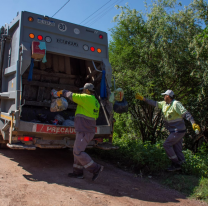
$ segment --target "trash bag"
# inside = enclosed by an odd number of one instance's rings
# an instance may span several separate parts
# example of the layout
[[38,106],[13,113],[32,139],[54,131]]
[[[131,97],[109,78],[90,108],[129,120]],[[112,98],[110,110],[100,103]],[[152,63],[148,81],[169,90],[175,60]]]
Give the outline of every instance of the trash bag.
[[64,117],[58,114],[55,116],[55,120],[58,120],[59,124],[61,124],[65,121]]
[[52,121],[53,126],[54,125],[58,125],[58,123],[59,123],[57,119],[56,119]]
[[115,90],[114,93],[114,97],[116,101],[122,101],[124,97],[124,92],[122,88],[119,88]]
[[124,97],[122,101],[115,101],[113,108],[114,112],[122,114],[121,113],[129,112],[128,111],[128,103],[125,99]]
[[54,89],[51,90],[51,95],[56,98],[58,98],[57,91]]
[[65,110],[68,108],[68,103],[66,99],[62,97],[61,98],[53,99],[51,104],[50,111],[53,112],[57,112]]
[[74,121],[75,117],[76,116],[69,116],[68,119]]
[[45,123],[47,120],[47,114],[38,114],[38,119],[40,122]]
[[74,121],[68,119],[64,121],[62,125],[65,126],[70,126],[74,127]]
[[123,100],[124,96],[124,93],[122,88],[120,88],[116,89],[113,93],[112,91],[109,98],[109,102],[113,103],[115,101],[119,101],[119,102]]
[[113,103],[115,99],[114,94],[114,93],[113,91],[110,95],[109,100],[109,102]]

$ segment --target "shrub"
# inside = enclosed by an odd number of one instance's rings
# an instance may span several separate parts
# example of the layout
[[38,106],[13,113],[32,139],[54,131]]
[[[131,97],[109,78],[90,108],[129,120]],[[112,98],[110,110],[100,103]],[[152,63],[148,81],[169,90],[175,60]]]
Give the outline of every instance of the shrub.
[[[97,151],[97,154],[103,158],[109,160],[113,160],[117,162],[119,166],[124,166],[129,169],[134,170],[136,173],[141,171],[145,173],[160,172],[165,170],[170,163],[170,161],[167,156],[163,147],[163,140],[159,141],[155,144],[152,144],[148,141],[143,143],[142,140],[136,137],[132,137],[131,135],[125,134],[120,138],[115,132],[113,142],[115,145],[119,146],[119,150],[103,151]],[[206,147],[200,149],[198,153],[195,154],[191,151],[187,149],[183,151],[187,162],[183,165],[182,172],[183,174],[199,176],[208,177],[208,154],[206,151]]]
[[201,153],[201,152],[194,154],[189,150],[187,150],[183,151],[184,154],[187,162],[183,166],[183,170],[182,170],[184,174],[189,174],[197,176],[201,176],[208,177],[208,154]]

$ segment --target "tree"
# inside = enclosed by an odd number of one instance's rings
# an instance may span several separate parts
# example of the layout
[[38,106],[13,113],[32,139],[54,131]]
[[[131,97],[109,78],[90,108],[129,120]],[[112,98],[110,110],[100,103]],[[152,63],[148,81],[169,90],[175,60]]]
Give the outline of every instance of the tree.
[[[190,99],[194,100],[199,93],[201,86],[201,77],[193,74],[195,70],[201,70],[204,64],[198,64],[197,56],[195,50],[191,45],[195,37],[202,32],[201,24],[198,20],[199,16],[196,3],[183,8],[181,4],[177,4],[177,0],[154,0],[151,6],[147,7],[147,13],[143,13],[135,10],[131,10],[127,5],[123,7],[117,5],[117,9],[122,9],[120,14],[113,19],[117,24],[112,30],[112,40],[109,47],[110,60],[116,80],[118,86],[124,89],[126,98],[129,104],[129,112],[137,123],[135,129],[141,133],[143,141],[149,140],[154,144],[157,138],[163,137],[164,132],[161,111],[148,105],[143,102],[135,100],[135,93],[139,92],[145,96],[158,101],[162,101],[161,92],[171,89],[175,92],[177,100],[181,101],[186,106],[190,106],[189,109],[193,109],[190,104]],[[176,12],[176,7],[181,9]]]

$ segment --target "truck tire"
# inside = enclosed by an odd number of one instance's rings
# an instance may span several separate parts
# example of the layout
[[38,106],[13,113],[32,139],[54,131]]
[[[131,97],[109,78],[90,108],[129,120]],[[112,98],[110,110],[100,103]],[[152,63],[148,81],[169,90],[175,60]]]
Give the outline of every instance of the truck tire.
[[8,148],[7,145],[8,144],[2,141],[4,141],[2,136],[0,134],[0,149],[4,149]]
[[0,143],[0,149],[8,149],[7,144],[5,143]]

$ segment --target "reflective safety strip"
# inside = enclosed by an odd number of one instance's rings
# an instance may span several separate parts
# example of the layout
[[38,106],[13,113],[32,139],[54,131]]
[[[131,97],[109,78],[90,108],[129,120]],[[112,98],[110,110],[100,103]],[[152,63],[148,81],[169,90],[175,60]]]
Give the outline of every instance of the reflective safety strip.
[[80,114],[76,114],[76,117],[82,117],[89,120],[95,120],[95,118],[84,116],[86,115]]
[[92,159],[88,164],[83,167],[86,168],[87,168],[91,166],[94,162]]
[[74,168],[83,169],[83,166],[75,164],[73,164],[73,166]]
[[180,118],[173,120],[169,120],[165,119],[166,122],[171,123],[178,122],[184,120],[181,118]]
[[171,157],[168,158],[171,159],[176,159],[178,157],[175,155]]
[[10,116],[8,116],[1,114],[1,118],[8,119],[8,120],[12,120],[12,117]]

